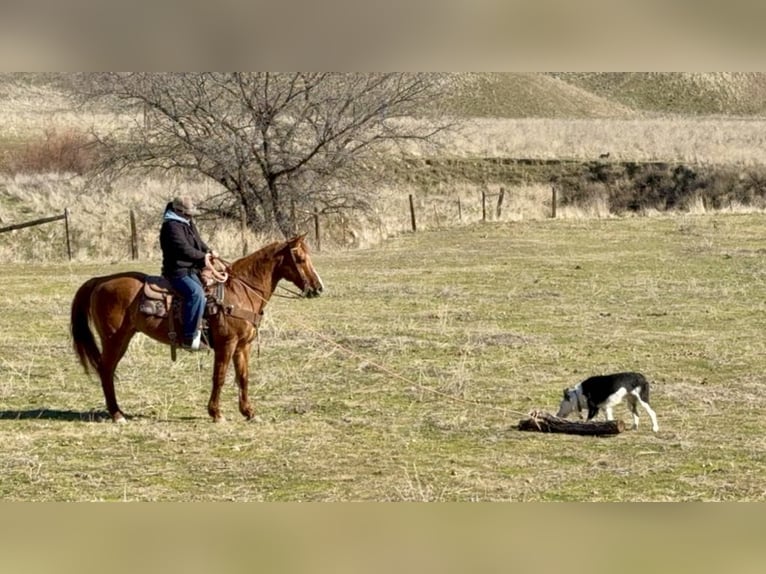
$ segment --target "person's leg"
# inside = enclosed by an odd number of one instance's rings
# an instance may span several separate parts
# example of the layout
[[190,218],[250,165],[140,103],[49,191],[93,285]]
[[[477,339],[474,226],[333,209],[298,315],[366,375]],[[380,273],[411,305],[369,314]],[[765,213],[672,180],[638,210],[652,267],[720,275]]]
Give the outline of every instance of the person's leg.
[[182,312],[183,318],[183,345],[189,347],[198,335],[198,329],[202,316],[204,312],[205,300],[204,290],[201,283],[196,275],[188,275],[183,277],[171,280],[171,282],[175,290],[182,296],[183,300]]

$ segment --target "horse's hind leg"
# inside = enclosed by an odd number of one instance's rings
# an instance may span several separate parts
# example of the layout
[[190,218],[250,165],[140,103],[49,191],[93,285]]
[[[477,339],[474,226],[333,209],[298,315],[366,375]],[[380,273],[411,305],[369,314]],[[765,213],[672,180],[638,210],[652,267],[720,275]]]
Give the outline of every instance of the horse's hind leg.
[[114,377],[117,366],[126,351],[135,331],[131,330],[125,331],[121,330],[116,332],[111,336],[103,341],[103,345],[104,349],[102,353],[101,367],[99,373],[107,409],[114,422],[119,423],[123,423],[127,422],[124,414],[120,409],[117,402],[114,383]]

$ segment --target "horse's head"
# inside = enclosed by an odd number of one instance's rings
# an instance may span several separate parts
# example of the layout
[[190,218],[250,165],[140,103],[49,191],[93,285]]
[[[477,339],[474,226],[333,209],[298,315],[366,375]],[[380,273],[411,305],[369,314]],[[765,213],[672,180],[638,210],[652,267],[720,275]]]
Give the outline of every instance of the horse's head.
[[293,238],[287,241],[284,248],[285,254],[281,267],[282,274],[284,278],[292,283],[301,290],[302,295],[309,298],[319,296],[324,289],[324,285],[311,260],[308,247],[305,241],[305,234]]

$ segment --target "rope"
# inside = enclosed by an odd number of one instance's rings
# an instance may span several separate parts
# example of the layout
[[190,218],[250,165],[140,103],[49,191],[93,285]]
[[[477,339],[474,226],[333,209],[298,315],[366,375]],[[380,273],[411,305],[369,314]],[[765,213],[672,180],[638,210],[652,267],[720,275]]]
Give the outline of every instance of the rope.
[[[305,330],[348,355],[366,363],[395,379],[399,380],[428,393],[456,402],[475,407],[485,408],[501,412],[505,417],[509,414],[525,417],[529,414],[503,407],[499,407],[494,404],[466,399],[452,395],[424,385],[406,377],[397,372],[354,351],[310,327],[298,319],[297,323]],[[273,296],[288,298],[302,298],[301,294],[278,284],[276,288],[286,290],[291,296],[287,296],[274,293]],[[265,305],[266,301],[257,291],[254,287],[235,275],[231,274],[232,279],[236,279],[254,291],[256,291],[256,295],[261,298]],[[230,268],[226,261],[218,258],[222,262]],[[259,343],[259,352],[260,356],[260,340]]]
[[348,355],[366,363],[374,367],[380,371],[392,377],[415,387],[422,391],[456,402],[475,407],[487,408],[493,410],[501,412],[505,417],[509,414],[525,417],[529,416],[528,413],[524,413],[489,403],[466,399],[452,395],[424,385],[405,376],[393,370],[358,353],[299,321],[296,322],[305,330]]

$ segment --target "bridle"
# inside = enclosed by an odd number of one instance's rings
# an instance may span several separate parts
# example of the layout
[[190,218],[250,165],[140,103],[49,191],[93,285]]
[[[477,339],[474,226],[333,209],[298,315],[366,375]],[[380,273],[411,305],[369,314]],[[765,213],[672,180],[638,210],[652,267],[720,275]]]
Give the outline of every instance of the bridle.
[[[222,263],[229,278],[237,281],[248,289],[254,292],[259,299],[265,304],[266,300],[264,290],[254,285],[233,272],[230,262],[219,257],[215,259]],[[297,260],[293,249],[290,249],[290,258],[304,286],[304,293],[309,289],[310,282],[306,274]],[[299,299],[304,297],[303,293],[296,291],[280,284],[276,287],[288,293],[284,295],[274,292],[273,296],[282,298],[295,299]],[[221,273],[217,270],[216,273]]]
[[[289,249],[290,255],[291,260],[297,271],[304,286],[303,289],[303,293],[307,293],[310,286],[310,282],[306,274],[297,260],[293,247]],[[295,292],[285,287],[283,289],[289,293],[300,298],[304,296],[303,294]]]

